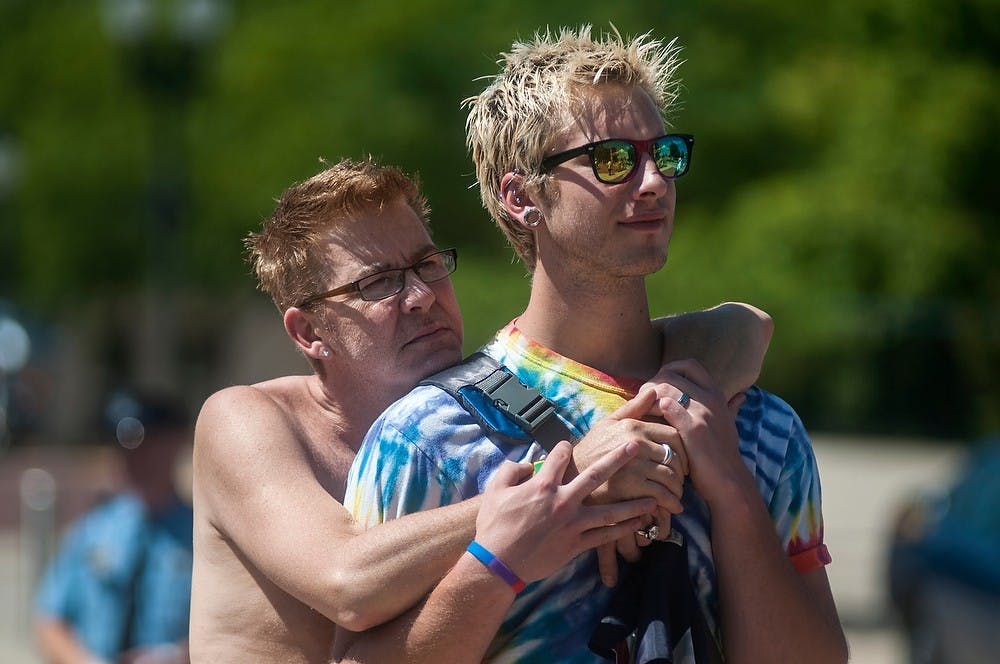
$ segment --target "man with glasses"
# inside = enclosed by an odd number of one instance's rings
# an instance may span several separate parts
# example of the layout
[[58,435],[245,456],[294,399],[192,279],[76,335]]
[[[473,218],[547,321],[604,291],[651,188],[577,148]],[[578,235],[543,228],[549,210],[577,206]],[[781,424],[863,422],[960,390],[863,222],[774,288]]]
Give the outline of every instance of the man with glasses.
[[[753,387],[736,415],[712,374],[696,361],[670,363],[653,384],[643,384],[659,370],[665,341],[650,321],[644,278],[663,268],[674,221],[676,180],[689,169],[694,138],[664,130],[677,93],[677,48],[643,36],[627,42],[617,34],[592,38],[589,27],[514,44],[501,72],[481,94],[468,100],[467,133],[483,202],[533,277],[527,309],[487,344],[483,350],[549,399],[577,438],[594,431],[628,399],[651,393],[671,435],[659,462],[686,480],[680,504],[664,504],[673,515],[643,532],[655,541],[646,553],[682,566],[681,574],[664,574],[654,565],[632,585],[636,603],[663,603],[636,618],[647,623],[638,647],[658,661],[845,662],[846,648],[824,567],[830,560],[823,542],[818,473],[810,444],[798,417],[784,401]],[[469,550],[494,577],[494,586],[460,596],[460,611],[435,599],[379,630],[379,638],[341,639],[338,650],[347,660],[376,661],[603,662],[587,646],[608,609],[636,609],[601,585],[596,556],[589,551],[556,574],[524,589],[514,582],[523,564],[480,542]],[[545,454],[537,443],[517,445],[491,439],[455,399],[437,387],[424,385],[397,402],[374,423],[353,465],[346,502],[361,522],[370,525],[451,502],[482,489],[502,460],[535,461]],[[692,612],[680,634],[670,632],[682,620],[675,608]],[[663,598],[680,595],[679,605]]]
[[[566,443],[556,448],[541,474],[521,484],[523,468],[508,463],[485,496],[363,532],[342,505],[348,469],[365,431],[380,412],[425,377],[461,359],[462,323],[449,276],[457,266],[456,251],[436,248],[429,234],[427,206],[415,182],[394,168],[345,160],[284,192],[272,216],[246,241],[261,288],[272,296],[289,336],[314,372],[225,389],[207,399],[196,426],[194,460],[194,560],[190,645],[193,662],[263,661],[327,662],[336,624],[356,631],[386,621],[418,602],[443,576],[452,587],[473,588],[482,581],[479,563],[459,559],[473,537],[525,562],[519,572],[527,582],[547,575],[584,550],[632,533],[656,506],[654,499],[629,500],[648,479],[635,469],[616,482],[633,489],[612,494],[617,504],[585,505],[581,502],[619,467],[648,453],[635,444],[620,446],[614,432],[630,426],[629,417],[609,418],[608,435],[580,442],[573,465],[589,469],[561,486],[572,452]],[[770,330],[749,311],[736,307],[671,320],[691,340],[681,351],[700,348],[705,337],[723,339],[713,355],[735,382],[756,376]]]

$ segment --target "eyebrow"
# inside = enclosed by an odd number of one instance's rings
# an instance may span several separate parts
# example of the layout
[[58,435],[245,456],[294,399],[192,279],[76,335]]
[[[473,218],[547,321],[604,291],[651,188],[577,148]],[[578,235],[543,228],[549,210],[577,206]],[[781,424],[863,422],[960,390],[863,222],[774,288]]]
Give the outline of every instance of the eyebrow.
[[[384,262],[379,262],[368,265],[364,274],[357,279],[362,279],[375,273],[396,269],[402,269],[401,267]],[[411,265],[426,257],[431,254],[436,253],[441,250],[437,246],[430,244],[425,246],[417,252],[415,252],[416,258],[406,260],[410,261],[407,265]]]

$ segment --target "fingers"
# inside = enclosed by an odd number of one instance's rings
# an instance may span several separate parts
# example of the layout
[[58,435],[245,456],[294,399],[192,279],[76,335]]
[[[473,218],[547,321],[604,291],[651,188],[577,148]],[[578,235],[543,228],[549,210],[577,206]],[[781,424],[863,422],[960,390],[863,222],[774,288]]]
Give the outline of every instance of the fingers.
[[646,524],[641,519],[635,527],[624,533],[615,542],[617,552],[628,562],[637,562],[641,556],[640,547],[636,540],[642,538],[636,535],[635,531],[645,528]]
[[[677,414],[676,402],[682,393],[688,394],[691,399],[711,408],[721,405],[727,401],[706,369],[697,360],[690,359],[675,361],[663,366],[654,379],[658,398],[656,409],[669,422],[673,422],[670,414]],[[690,406],[686,403],[680,410],[685,410]]]
[[713,385],[713,380],[708,372],[701,363],[694,359],[685,359],[668,363],[662,367],[661,372],[666,373],[674,373],[694,383],[700,387],[707,387]]
[[657,507],[656,501],[651,498],[641,498],[622,502],[600,505],[583,506],[579,520],[580,530],[589,530],[637,517],[653,514]]
[[639,393],[634,397],[623,404],[606,418],[619,420],[628,419],[640,419],[647,414],[656,401],[656,395],[654,391],[648,389],[644,390],[640,389]]
[[510,462],[504,462],[490,480],[486,490],[496,490],[502,488],[516,486],[529,477],[532,471],[532,466],[529,464],[522,464]]
[[[612,452],[605,455],[567,484],[571,496],[581,500],[589,495],[610,478],[623,466],[639,452],[639,445],[635,441],[630,441],[620,446]],[[544,471],[548,463],[547,459],[542,471]]]
[[[670,471],[682,476],[689,473],[689,463],[688,454],[683,441],[675,427],[669,426],[647,433],[651,443],[644,445],[644,455],[659,466],[670,469]],[[662,462],[666,454],[663,445],[669,445],[673,455],[666,467]]]
[[618,578],[618,566],[616,550],[613,541],[600,544],[596,547],[597,551],[599,572],[603,585],[609,588],[613,588],[617,584]]
[[[635,518],[618,523],[590,530],[582,534],[581,541],[582,547],[581,552],[588,549],[613,542],[621,543],[626,540],[631,540],[634,547],[634,532],[643,526],[640,518]],[[630,562],[636,562],[639,558],[638,548],[635,548],[634,553],[631,557],[622,555]],[[602,582],[605,576],[602,568]]]
[[740,409],[746,400],[746,395],[745,390],[737,393],[729,400],[728,405],[729,411],[734,417],[737,416]]
[[680,499],[682,492],[682,488],[673,489],[666,487],[662,484],[653,480],[647,480],[644,486],[645,490],[643,495],[650,495],[654,497],[659,508],[672,513],[679,513],[684,510]]
[[551,482],[557,485],[562,483],[562,479],[572,457],[572,447],[568,441],[563,440],[556,444],[545,458],[541,468],[536,476],[543,481]]
[[659,533],[659,539],[663,539],[667,537],[671,530],[672,516],[672,512],[658,508],[655,513],[655,522],[658,527]]

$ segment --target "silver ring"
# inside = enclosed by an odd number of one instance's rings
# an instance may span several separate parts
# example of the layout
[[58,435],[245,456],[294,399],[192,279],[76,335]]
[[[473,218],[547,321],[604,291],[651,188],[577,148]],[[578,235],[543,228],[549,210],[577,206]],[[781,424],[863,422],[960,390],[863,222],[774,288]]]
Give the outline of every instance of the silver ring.
[[658,539],[659,534],[659,530],[658,525],[654,524],[643,530],[637,530],[636,534],[640,535],[650,541]]
[[680,396],[678,397],[677,401],[682,407],[687,408],[692,398],[686,392],[682,392]]
[[666,443],[660,443],[664,451],[664,455],[663,459],[659,463],[660,465],[667,466],[671,460],[676,454],[672,448]]

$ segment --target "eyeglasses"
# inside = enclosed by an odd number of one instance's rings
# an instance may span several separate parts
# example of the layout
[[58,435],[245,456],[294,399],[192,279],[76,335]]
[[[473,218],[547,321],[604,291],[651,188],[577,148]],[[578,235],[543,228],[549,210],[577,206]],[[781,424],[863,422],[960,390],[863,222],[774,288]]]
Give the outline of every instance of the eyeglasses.
[[540,171],[544,173],[564,162],[584,154],[589,156],[594,175],[598,181],[608,184],[618,184],[630,180],[637,172],[640,161],[639,154],[649,152],[661,175],[671,180],[683,176],[689,169],[694,139],[693,135],[685,134],[668,134],[650,140],[608,139],[594,142],[547,157],[542,161]]
[[349,284],[310,297],[302,301],[297,307],[301,308],[318,300],[338,295],[355,292],[365,301],[375,301],[387,298],[400,293],[405,285],[405,273],[411,270],[426,284],[441,280],[453,273],[457,267],[457,250],[453,248],[431,253],[415,264],[407,267],[384,270],[366,276]]

